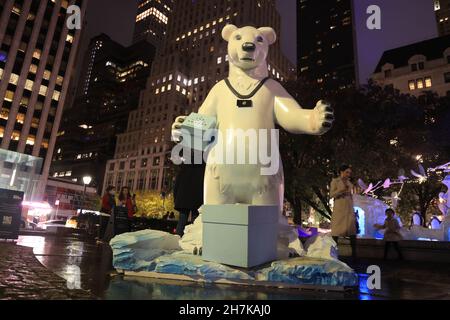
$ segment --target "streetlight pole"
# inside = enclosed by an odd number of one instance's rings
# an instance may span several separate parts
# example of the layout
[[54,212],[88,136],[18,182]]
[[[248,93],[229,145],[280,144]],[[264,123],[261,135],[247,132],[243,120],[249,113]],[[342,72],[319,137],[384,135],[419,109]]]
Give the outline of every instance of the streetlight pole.
[[[86,200],[86,195],[87,187],[92,181],[92,177],[90,176],[84,176],[83,179],[84,186],[83,199],[83,203],[84,201],[83,205],[84,207]],[[81,209],[82,211],[83,213],[83,208]]]
[[[85,206],[86,202],[86,193],[87,187],[92,181],[92,177],[90,176],[84,176],[83,178],[84,188],[83,197],[83,201],[82,205],[81,214],[83,214],[83,207]],[[89,235],[89,231],[88,229],[88,233]],[[90,223],[87,224],[90,225]]]

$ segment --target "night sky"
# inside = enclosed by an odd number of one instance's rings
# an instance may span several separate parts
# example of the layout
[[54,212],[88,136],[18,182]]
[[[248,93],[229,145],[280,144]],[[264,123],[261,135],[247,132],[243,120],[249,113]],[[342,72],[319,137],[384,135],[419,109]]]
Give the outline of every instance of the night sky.
[[[89,2],[87,17],[88,25],[88,32],[89,38],[93,37],[103,32],[107,34],[113,39],[124,45],[128,45],[131,43],[133,34],[135,17],[137,9],[136,0],[95,0]],[[283,29],[283,49],[290,60],[296,64],[296,0],[278,0],[279,11],[282,15]]]

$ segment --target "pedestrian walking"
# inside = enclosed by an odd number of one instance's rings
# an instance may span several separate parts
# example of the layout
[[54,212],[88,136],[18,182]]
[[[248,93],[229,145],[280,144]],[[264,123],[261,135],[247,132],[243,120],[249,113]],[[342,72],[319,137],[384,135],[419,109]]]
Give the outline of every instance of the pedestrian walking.
[[399,260],[403,260],[403,256],[398,244],[399,241],[403,240],[403,237],[400,232],[401,227],[398,221],[395,217],[395,211],[390,208],[385,211],[386,219],[383,225],[376,224],[374,227],[379,230],[385,230],[384,237],[385,244],[384,253],[384,260],[387,260],[390,247],[393,247],[397,252]]

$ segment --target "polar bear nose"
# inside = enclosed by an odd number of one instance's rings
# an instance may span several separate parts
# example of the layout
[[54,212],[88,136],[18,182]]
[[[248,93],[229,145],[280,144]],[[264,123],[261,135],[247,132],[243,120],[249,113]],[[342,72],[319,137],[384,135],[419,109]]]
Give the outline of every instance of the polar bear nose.
[[256,50],[256,46],[255,44],[250,42],[245,42],[247,43],[244,43],[242,47],[243,51],[248,52],[254,52]]

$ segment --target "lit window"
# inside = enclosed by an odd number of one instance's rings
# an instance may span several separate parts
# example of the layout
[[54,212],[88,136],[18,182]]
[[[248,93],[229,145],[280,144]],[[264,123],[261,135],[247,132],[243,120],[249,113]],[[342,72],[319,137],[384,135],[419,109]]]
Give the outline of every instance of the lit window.
[[10,79],[9,83],[14,84],[12,85],[17,85],[19,77],[17,74],[12,73]]
[[64,79],[62,76],[58,76],[56,82],[56,84],[62,86]]
[[6,94],[4,100],[10,102],[12,102],[14,97],[14,92],[8,90],[7,92],[6,90]]
[[423,79],[417,79],[417,88],[419,89],[423,89],[424,87],[424,83]]
[[41,57],[41,51],[42,50],[36,49],[33,54],[33,58],[38,59],[42,58]]
[[45,70],[43,76],[43,77],[45,80],[49,80],[51,75],[51,72],[49,70]]
[[59,101],[60,97],[60,92],[56,90],[55,90],[53,94],[53,95],[52,99],[56,101]]
[[37,67],[38,69],[37,65],[33,64],[32,65],[31,63],[29,72],[35,74],[37,73]]
[[416,89],[416,84],[414,80],[410,80],[408,84],[410,92],[411,91],[412,91]]
[[48,90],[47,86],[41,85],[40,87],[39,94],[43,96],[45,96],[47,92],[47,88]]
[[430,77],[426,77],[425,80],[425,87],[428,88],[432,87],[432,78]]
[[221,64],[222,62],[222,57],[218,57],[217,60],[217,64]]
[[34,82],[28,79],[27,79],[25,84],[25,88],[30,91],[32,90]]

